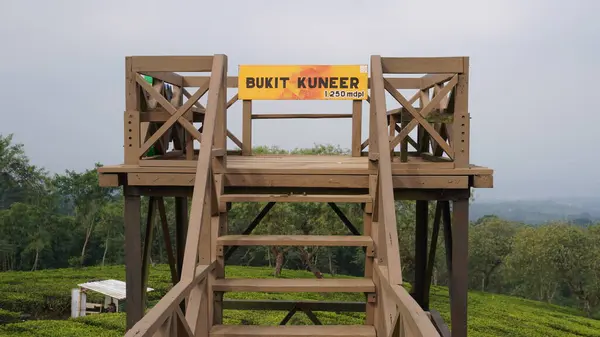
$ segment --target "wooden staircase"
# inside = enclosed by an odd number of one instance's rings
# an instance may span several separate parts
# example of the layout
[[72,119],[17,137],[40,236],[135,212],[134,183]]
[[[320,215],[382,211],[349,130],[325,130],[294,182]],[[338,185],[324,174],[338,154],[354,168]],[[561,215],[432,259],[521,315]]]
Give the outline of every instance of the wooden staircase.
[[[286,292],[306,292],[325,293],[340,292],[355,293],[376,294],[376,285],[370,277],[346,279],[322,278],[308,278],[296,279],[281,278],[259,279],[227,278],[216,278],[211,288],[213,292]],[[217,238],[216,242],[217,256],[222,257],[227,247],[240,246],[343,246],[365,247],[367,257],[371,263],[374,256],[374,241],[370,235],[224,235]],[[312,336],[332,337],[337,336],[356,336],[375,337],[376,333],[374,325],[326,325],[304,326],[287,325],[271,326],[249,326],[245,325],[235,326],[218,324],[213,326],[210,330],[209,336],[271,336],[275,337]],[[372,203],[372,195],[322,195],[312,194],[308,195],[268,194],[222,194],[219,200],[230,202],[316,202],[329,203],[334,202]]]

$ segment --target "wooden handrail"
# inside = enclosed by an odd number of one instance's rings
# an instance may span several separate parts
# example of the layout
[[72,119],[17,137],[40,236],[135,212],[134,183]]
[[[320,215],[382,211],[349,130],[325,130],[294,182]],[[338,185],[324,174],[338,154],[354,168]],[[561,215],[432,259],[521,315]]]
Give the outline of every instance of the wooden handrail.
[[[181,278],[177,284],[138,322],[127,332],[126,337],[146,337],[153,336],[159,329],[163,332],[175,329],[180,326],[189,332],[193,333],[196,327],[196,321],[190,317],[184,317],[179,305],[184,298],[191,302],[193,297],[197,298],[203,294],[203,288],[207,286],[206,281],[203,287],[198,286],[216,266],[215,260],[207,265],[197,265],[199,250],[200,237],[204,223],[203,218],[205,212],[219,212],[215,201],[217,197],[214,187],[214,179],[211,167],[213,157],[219,154],[218,150],[214,151],[215,135],[218,114],[225,114],[225,104],[220,104],[220,100],[224,98],[226,94],[223,84],[226,77],[226,66],[227,60],[225,55],[214,55],[209,86],[209,93],[201,137],[201,149],[198,156],[197,170],[193,193]],[[204,207],[206,199],[213,201],[210,209]]]
[[[382,307],[382,315],[377,318],[381,321],[376,325],[379,329],[378,334],[389,335],[396,329],[402,332],[401,336],[420,337],[439,337],[439,334],[423,310],[401,285],[402,281],[396,222],[395,204],[392,180],[390,140],[387,131],[387,113],[385,97],[385,85],[383,76],[382,61],[380,56],[371,56],[371,107],[374,112],[374,117],[371,121],[371,128],[369,150],[369,158],[373,158],[378,174],[376,199],[374,203],[373,221],[377,221],[379,225],[377,231],[379,245],[377,249],[378,260],[374,266],[380,288],[379,294],[387,293],[389,295],[377,297],[382,301],[377,304]],[[394,310],[395,306],[389,304],[390,299],[398,306],[398,311]],[[393,294],[392,299],[387,297]]]
[[388,290],[387,292],[398,307],[399,318],[396,324],[403,323],[400,329],[405,331],[404,336],[417,337],[440,337],[440,335],[425,311],[419,306],[406,289],[399,285],[391,284],[386,276],[387,272],[385,266],[377,266],[375,269],[380,281],[380,284]]
[[185,297],[187,297],[192,289],[203,281],[204,281],[209,272],[213,270],[216,264],[214,262],[209,265],[197,265],[195,277],[193,279],[185,281],[180,281],[165,294],[157,304],[139,321],[125,334],[125,337],[133,337],[152,336],[163,325]]

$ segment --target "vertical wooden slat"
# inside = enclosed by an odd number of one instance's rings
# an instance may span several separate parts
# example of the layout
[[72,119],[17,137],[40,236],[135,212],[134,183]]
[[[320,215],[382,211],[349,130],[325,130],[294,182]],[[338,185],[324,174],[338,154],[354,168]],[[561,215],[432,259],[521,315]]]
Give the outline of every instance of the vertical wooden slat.
[[352,157],[361,157],[361,139],[362,117],[362,104],[363,104],[362,100],[354,100],[352,103]]
[[469,69],[469,57],[464,57],[464,72],[458,75],[458,82],[456,88],[456,95],[454,111],[454,119],[452,128],[454,133],[454,150],[455,154],[454,161],[456,168],[465,168],[469,167],[469,150],[470,132],[469,128],[470,124],[470,118],[468,108]]
[[133,192],[130,187],[125,186],[124,201],[124,210],[125,240],[127,244],[125,248],[126,278],[126,288],[127,296],[126,301],[127,313],[126,322],[127,329],[132,328],[143,316],[142,289],[142,274],[140,268],[142,261],[141,238],[141,202],[139,194]]
[[252,100],[243,100],[243,113],[242,128],[243,126],[242,133],[242,155],[252,155]]
[[[390,115],[389,116],[389,124],[388,129],[390,142],[395,136],[396,130],[396,124],[399,119],[402,115],[398,116],[392,114]],[[395,147],[390,146],[390,155],[393,161],[393,159],[394,151]]]

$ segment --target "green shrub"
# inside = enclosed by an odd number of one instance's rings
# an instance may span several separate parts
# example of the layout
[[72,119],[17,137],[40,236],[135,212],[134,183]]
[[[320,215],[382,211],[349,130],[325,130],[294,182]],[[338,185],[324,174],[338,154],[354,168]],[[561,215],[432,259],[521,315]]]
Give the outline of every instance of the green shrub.
[[3,324],[18,321],[20,318],[20,313],[10,311],[2,309],[0,309],[0,324]]
[[[600,321],[588,318],[577,310],[509,296],[477,292],[469,292],[469,337],[600,337]],[[31,273],[17,272],[4,273],[0,288],[0,307],[7,309],[0,313],[14,311],[10,316],[14,318],[17,312],[30,312],[37,310],[41,316],[53,316],[45,309],[58,308],[68,315],[70,308],[70,289],[80,283],[96,279],[114,278],[124,280],[123,266],[116,267],[69,269],[35,272]],[[0,325],[0,336],[29,337],[37,336],[68,337],[103,337],[122,336],[125,330],[125,313],[92,315],[75,319],[34,321]],[[336,301],[364,301],[364,295],[348,293],[227,293],[225,298],[238,299],[323,300]],[[246,324],[277,325],[288,312],[275,311],[224,310],[224,324]],[[167,266],[154,266],[150,272],[149,286],[157,290],[149,294],[149,303],[154,304],[170,289],[170,274]],[[365,313],[350,313],[314,312],[323,324],[362,324]],[[227,266],[226,272],[228,278],[272,278],[272,268]],[[431,307],[439,311],[445,321],[450,323],[448,288],[434,286],[431,290]],[[313,278],[312,274],[307,272],[283,270],[282,278]],[[288,324],[312,324],[303,312],[297,312]]]

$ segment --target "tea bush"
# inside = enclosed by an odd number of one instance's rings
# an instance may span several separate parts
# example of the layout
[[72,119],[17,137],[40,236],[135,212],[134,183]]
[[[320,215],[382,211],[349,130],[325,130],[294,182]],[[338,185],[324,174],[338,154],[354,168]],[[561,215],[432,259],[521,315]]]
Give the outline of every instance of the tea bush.
[[[600,337],[600,321],[584,317],[578,310],[509,296],[477,292],[469,292],[469,337]],[[124,280],[123,266],[52,270],[31,273],[19,272],[3,273],[0,285],[0,308],[0,313],[13,311],[9,315],[14,318],[18,316],[15,312],[37,312],[40,317],[51,317],[56,314],[47,310],[60,310],[63,315],[70,312],[70,289],[80,283],[96,279],[114,278]],[[125,313],[93,315],[74,319],[29,321],[0,325],[0,336],[29,337],[38,336],[47,337],[103,337],[122,336],[125,330]],[[363,294],[333,293],[227,293],[225,298],[246,299],[324,300],[339,301],[363,301]],[[250,324],[277,325],[287,313],[279,311],[224,310],[224,324]],[[170,274],[167,266],[159,265],[150,270],[149,286],[157,290],[149,293],[149,302],[153,304],[170,288]],[[238,278],[272,278],[272,268],[228,266],[226,270],[227,277]],[[324,324],[362,324],[364,313],[342,313],[314,312]],[[431,307],[439,311],[446,322],[450,323],[448,288],[434,286],[431,290]],[[282,278],[313,278],[312,274],[307,272],[283,270]],[[312,324],[304,313],[298,311],[289,324]]]

